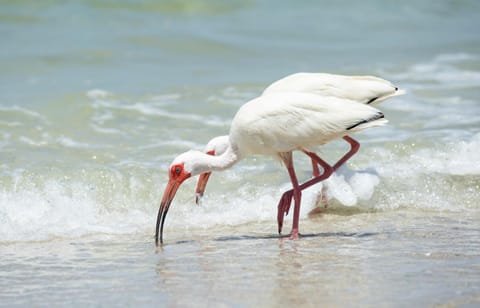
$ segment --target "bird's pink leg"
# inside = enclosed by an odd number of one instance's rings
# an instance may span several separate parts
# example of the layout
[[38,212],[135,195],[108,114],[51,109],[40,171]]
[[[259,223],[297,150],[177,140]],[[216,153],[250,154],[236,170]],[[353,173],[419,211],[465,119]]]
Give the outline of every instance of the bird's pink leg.
[[[279,208],[277,215],[277,219],[279,222],[279,226],[281,224],[283,223],[283,220],[284,213],[288,213],[293,195],[293,192],[288,194],[287,192],[282,195],[282,196],[279,202],[278,208]],[[314,178],[320,176],[319,164],[313,159],[311,159],[312,167],[312,178]],[[280,208],[285,209],[282,211],[280,211]],[[280,234],[281,227],[279,227],[279,232]],[[280,223],[281,220],[282,222],[282,223]]]
[[[339,168],[355,154],[357,153],[360,147],[360,145],[357,141],[352,138],[348,136],[344,136],[343,139],[349,143],[351,147],[349,151],[339,160],[335,163],[333,167],[333,171],[335,171]],[[320,200],[320,204],[324,206],[326,208],[328,205],[327,188],[328,187],[324,186],[322,188]],[[320,212],[319,208],[315,208],[308,214],[315,214],[319,212]]]
[[[357,141],[347,135],[342,138],[349,143],[351,147],[349,151],[339,160],[335,163],[333,167],[329,165],[315,154],[311,152],[304,151],[304,153],[310,156],[312,160],[313,173],[314,177],[300,186],[301,190],[311,186],[327,178],[342,165],[358,152],[360,145]],[[289,190],[284,193],[281,198],[278,205],[277,219],[278,227],[278,232],[281,233],[282,228],[283,224],[284,216],[288,215],[289,210],[291,203],[293,195],[293,190]],[[321,165],[324,170],[324,174],[321,176],[317,165]],[[326,175],[328,169],[332,169],[330,173]],[[314,155],[317,157],[315,159],[310,155]],[[317,171],[317,177],[315,175]]]
[[317,163],[312,159],[311,161],[312,163],[312,177],[316,177],[320,176],[320,171]]
[[[333,171],[335,171],[347,161],[354,155],[358,152],[360,146],[359,142],[352,138],[348,136],[344,136],[343,139],[350,144],[351,147],[349,151],[339,160],[335,163],[333,167]],[[315,161],[316,160],[312,159],[312,166],[313,172],[312,170],[313,177],[316,177],[320,175],[318,165]]]
[[[292,177],[292,171],[294,177],[295,175],[292,162],[291,169],[290,171],[290,165],[287,164],[287,168],[289,172],[292,182],[294,189],[285,192],[282,196],[278,205],[277,219],[278,225],[278,230],[280,234],[281,232],[284,218],[288,213],[290,206],[292,197],[295,195],[296,191],[294,181]],[[330,176],[333,172],[333,168],[327,163],[319,157],[313,152],[304,151],[304,153],[311,157],[313,161],[322,166],[324,172],[322,175],[315,177],[308,181],[298,186],[298,190],[299,198],[301,197],[301,191],[319,182],[324,180]],[[300,205],[295,202],[295,205],[293,221],[293,225],[291,237],[294,237],[295,226],[298,238],[298,227],[299,213]],[[297,181],[297,185],[299,184],[295,176],[295,181]]]
[[360,144],[354,139],[348,136],[344,136],[343,139],[349,143],[351,147],[351,149],[338,161],[337,161],[333,167],[334,172],[335,171],[342,165],[347,161],[355,154],[357,153],[360,147]]
[[290,239],[298,239],[299,235],[299,219],[301,200],[301,191],[295,171],[293,165],[292,153],[290,152],[287,159],[287,169],[292,183],[293,189],[293,196],[295,204],[294,207],[293,221],[292,230],[290,235]]

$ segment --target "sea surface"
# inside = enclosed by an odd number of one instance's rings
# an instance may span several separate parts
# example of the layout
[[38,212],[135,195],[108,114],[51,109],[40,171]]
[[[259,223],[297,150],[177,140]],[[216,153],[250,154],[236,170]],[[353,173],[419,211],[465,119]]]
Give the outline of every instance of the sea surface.
[[[0,1],[0,306],[50,306],[270,307],[289,306],[316,307],[479,307],[480,299],[480,1],[185,1],[108,1],[17,1]],[[390,122],[386,126],[369,129],[354,136],[361,144],[360,152],[328,180],[303,194],[299,240],[293,241],[276,234],[276,205],[283,191],[291,188],[286,170],[270,157],[250,157],[224,172],[213,174],[200,207],[195,204],[195,179],[186,180],[172,203],[164,229],[164,246],[156,248],[153,237],[158,206],[168,179],[167,169],[175,156],[190,149],[201,150],[213,136],[228,134],[231,119],[242,104],[256,97],[271,83],[294,72],[326,72],[351,75],[375,75],[391,81],[408,93],[378,105]],[[318,149],[319,155],[333,163],[349,149],[344,141],[335,141]],[[310,162],[298,153],[294,158],[301,181],[310,178]],[[327,189],[328,207],[311,216],[322,187]],[[284,224],[284,234],[289,234],[291,213]]]

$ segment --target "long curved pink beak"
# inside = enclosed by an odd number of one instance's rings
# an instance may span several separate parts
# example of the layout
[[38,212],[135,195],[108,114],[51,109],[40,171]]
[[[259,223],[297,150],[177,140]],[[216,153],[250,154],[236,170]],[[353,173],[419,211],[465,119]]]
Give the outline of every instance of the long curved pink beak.
[[159,210],[158,212],[156,225],[155,242],[156,246],[158,246],[160,237],[160,244],[163,244],[163,230],[165,219],[171,203],[179,187],[182,182],[172,179],[170,179],[165,189],[162,200],[160,204]]

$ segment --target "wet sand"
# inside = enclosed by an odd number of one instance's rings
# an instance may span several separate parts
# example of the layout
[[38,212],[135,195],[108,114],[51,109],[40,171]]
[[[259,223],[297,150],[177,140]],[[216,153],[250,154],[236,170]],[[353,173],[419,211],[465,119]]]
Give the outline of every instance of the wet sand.
[[478,212],[458,213],[396,210],[388,212],[350,214],[330,213],[301,221],[302,238],[296,241],[280,238],[272,232],[276,227],[274,223],[252,223],[235,227],[220,226],[204,229],[181,231],[165,228],[165,246],[156,249],[150,234],[138,234],[127,236],[99,236],[76,239],[59,239],[46,242],[14,243],[2,245],[0,264],[0,298],[3,306],[32,305],[78,306],[82,305],[119,306],[219,307],[258,306],[268,307],[298,305],[309,307],[330,306],[394,307],[417,306],[473,307],[480,305],[480,232],[478,226]]

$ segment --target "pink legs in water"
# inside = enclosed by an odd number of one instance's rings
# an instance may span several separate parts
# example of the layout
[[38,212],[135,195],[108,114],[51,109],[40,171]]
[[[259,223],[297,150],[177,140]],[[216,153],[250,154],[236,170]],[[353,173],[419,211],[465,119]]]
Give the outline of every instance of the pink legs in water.
[[333,166],[334,171],[336,170],[347,161],[355,154],[357,153],[360,147],[360,145],[357,141],[352,138],[348,136],[344,136],[343,139],[349,143],[351,147],[351,149]]
[[[303,184],[299,185],[293,166],[293,162],[291,153],[285,162],[289,173],[293,188],[293,189],[285,192],[282,196],[279,202],[277,216],[278,228],[278,232],[281,233],[284,217],[288,214],[293,196],[295,203],[292,229],[290,237],[292,239],[297,239],[299,235],[299,217],[300,211],[301,191],[328,178],[329,176],[349,159],[359,150],[360,144],[352,138],[348,136],[344,136],[343,139],[349,143],[351,147],[349,151],[341,159],[335,163],[333,167],[324,161],[314,153],[306,151],[303,152],[312,158],[313,178]],[[323,174],[320,175],[318,165],[321,165],[323,169]]]
[[293,185],[293,189],[285,192],[282,196],[279,203],[277,217],[279,234],[281,232],[284,215],[287,215],[290,207],[292,196],[294,199],[295,203],[292,229],[290,237],[292,239],[297,239],[299,235],[299,220],[301,196],[301,191],[329,177],[333,171],[333,168],[320,158],[314,153],[305,151],[305,153],[311,157],[316,163],[321,165],[324,171],[322,175],[315,177],[299,186],[293,167],[293,164],[290,153],[290,159],[287,163],[287,168]]

